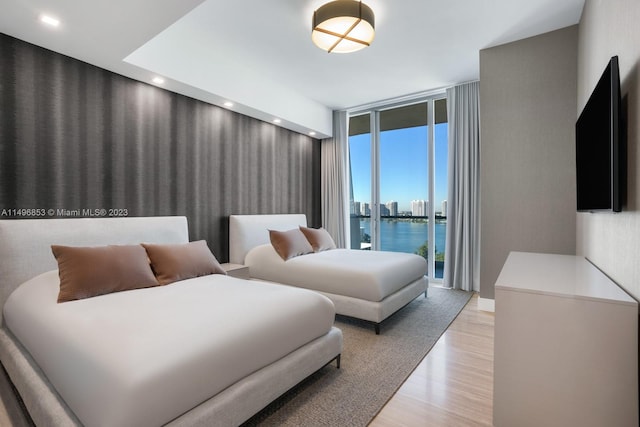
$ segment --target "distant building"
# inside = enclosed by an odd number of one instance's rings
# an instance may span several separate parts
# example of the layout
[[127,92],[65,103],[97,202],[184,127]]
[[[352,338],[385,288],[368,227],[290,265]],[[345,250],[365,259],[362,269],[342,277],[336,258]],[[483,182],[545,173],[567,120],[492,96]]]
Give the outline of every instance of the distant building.
[[352,207],[351,215],[360,215],[361,213],[361,205],[359,201],[354,201]]
[[380,205],[380,216],[382,217],[386,217],[390,216],[390,210],[384,205]]
[[441,215],[445,217],[447,216],[447,200],[443,200],[442,202],[441,209]]
[[369,203],[363,202],[362,204],[361,202],[360,214],[363,216],[370,216],[371,214],[370,207]]
[[411,210],[412,216],[428,216],[429,208],[429,202],[424,200],[412,200],[411,203]]
[[398,214],[398,203],[395,201],[390,201],[385,204],[385,205],[388,210],[389,211],[388,216],[397,216]]

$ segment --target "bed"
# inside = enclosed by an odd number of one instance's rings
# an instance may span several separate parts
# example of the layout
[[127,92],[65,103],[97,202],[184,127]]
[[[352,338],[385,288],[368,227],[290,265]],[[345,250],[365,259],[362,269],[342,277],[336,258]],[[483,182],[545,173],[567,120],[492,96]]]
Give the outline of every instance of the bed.
[[0,359],[35,425],[76,426],[159,426],[238,426],[297,383],[340,356],[343,336],[333,325],[333,304],[313,292],[293,293],[285,286],[268,286],[220,274],[192,278],[167,285],[115,293],[59,304],[55,302],[58,273],[50,245],[55,244],[74,246],[123,245],[140,243],[181,244],[188,242],[187,220],[183,217],[153,217],[149,218],[121,218],[0,220],[0,302],[4,308],[0,333]]
[[230,263],[248,265],[251,278],[310,289],[325,295],[333,301],[338,314],[365,320],[374,324],[376,334],[380,333],[380,323],[423,293],[427,296],[428,281],[425,275],[427,271],[426,261],[418,255],[403,253],[341,249],[328,250],[294,257],[285,261],[279,256],[270,243],[269,230],[285,231],[307,226],[306,216],[301,214],[284,214],[280,215],[231,215],[229,220],[230,252]]

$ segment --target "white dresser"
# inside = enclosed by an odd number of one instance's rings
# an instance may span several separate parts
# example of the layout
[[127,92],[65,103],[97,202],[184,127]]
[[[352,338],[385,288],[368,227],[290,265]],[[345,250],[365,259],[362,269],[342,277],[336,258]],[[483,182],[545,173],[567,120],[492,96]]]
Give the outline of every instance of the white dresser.
[[495,284],[494,420],[495,427],[612,426],[638,426],[638,303],[583,257],[519,252],[511,252]]

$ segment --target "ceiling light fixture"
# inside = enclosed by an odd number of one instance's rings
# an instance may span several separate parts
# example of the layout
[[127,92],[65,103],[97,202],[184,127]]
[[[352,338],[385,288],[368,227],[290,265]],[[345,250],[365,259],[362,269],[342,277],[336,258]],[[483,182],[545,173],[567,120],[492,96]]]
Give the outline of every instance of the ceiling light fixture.
[[281,119],[275,118],[274,120],[273,118],[273,123],[279,124],[280,122],[281,124]]
[[229,101],[225,101],[223,105],[226,107],[230,107],[229,108],[234,106],[235,105],[231,102]]
[[165,83],[165,80],[163,78],[159,77],[154,77],[152,80],[153,83],[158,84],[160,85]]
[[375,17],[372,9],[360,1],[348,0],[336,0],[322,6],[314,12],[312,26],[312,39],[315,45],[328,52],[345,53],[354,52],[369,46],[374,38]]

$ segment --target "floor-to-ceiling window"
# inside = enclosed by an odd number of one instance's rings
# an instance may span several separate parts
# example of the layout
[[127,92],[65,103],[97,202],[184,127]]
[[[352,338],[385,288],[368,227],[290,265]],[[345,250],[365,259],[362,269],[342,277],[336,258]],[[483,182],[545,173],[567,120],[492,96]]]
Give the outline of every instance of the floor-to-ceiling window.
[[351,194],[351,247],[355,249],[366,249],[415,253],[425,257],[429,263],[429,277],[439,279],[443,278],[444,252],[446,240],[447,154],[447,132],[446,99],[441,96],[425,99],[411,104],[372,108],[351,113],[349,123],[350,174]]

